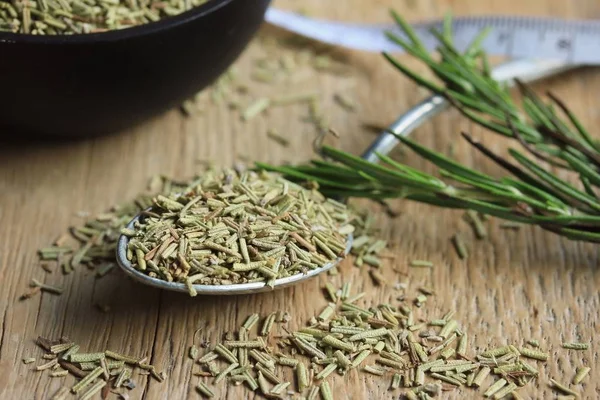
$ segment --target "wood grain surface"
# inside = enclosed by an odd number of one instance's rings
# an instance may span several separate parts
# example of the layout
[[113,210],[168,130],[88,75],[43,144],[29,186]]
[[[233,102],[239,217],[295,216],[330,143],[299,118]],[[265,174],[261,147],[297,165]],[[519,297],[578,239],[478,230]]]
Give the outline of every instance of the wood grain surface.
[[[366,269],[357,269],[347,260],[336,277],[323,276],[289,289],[253,296],[189,298],[185,295],[158,291],[129,281],[118,270],[99,280],[85,267],[65,277],[58,271],[46,274],[37,263],[36,250],[49,244],[70,226],[82,223],[77,211],[99,213],[145,189],[147,178],[159,173],[176,177],[188,177],[198,170],[199,160],[210,160],[220,165],[229,165],[241,157],[274,163],[286,161],[299,162],[311,158],[314,127],[302,119],[308,114],[305,105],[278,107],[245,123],[225,102],[217,105],[206,99],[203,113],[186,118],[176,109],[130,131],[90,140],[59,142],[0,142],[0,399],[47,399],[65,382],[74,378],[51,378],[20,361],[24,357],[42,357],[33,340],[39,335],[51,337],[68,336],[88,352],[106,350],[151,357],[151,363],[164,368],[169,377],[163,384],[140,376],[131,399],[169,399],[200,398],[194,389],[197,380],[187,353],[195,331],[202,326],[201,335],[214,343],[225,331],[236,329],[250,313],[289,310],[294,317],[289,324],[293,329],[315,314],[326,304],[319,287],[328,280],[338,284],[351,280],[356,291],[366,291],[368,301],[394,300],[394,288],[373,286]],[[489,220],[489,238],[477,241],[459,213],[408,202],[394,202],[393,206],[401,215],[391,220],[379,207],[364,203],[374,211],[383,237],[389,239],[395,258],[387,261],[382,270],[390,282],[407,282],[412,289],[424,284],[437,290],[420,315],[430,319],[452,310],[472,339],[472,350],[510,343],[521,345],[526,339],[537,338],[551,354],[538,383],[526,386],[521,393],[527,399],[555,398],[557,393],[548,388],[549,377],[570,382],[576,367],[584,364],[592,367],[592,377],[579,386],[583,399],[600,398],[598,343],[600,270],[598,246],[571,242],[536,228],[525,228],[515,231],[501,229],[498,219]],[[363,124],[385,125],[427,95],[394,70],[378,55],[335,49],[351,74],[307,71],[273,85],[249,81],[250,93],[241,101],[244,106],[260,96],[318,90],[324,112],[341,136],[334,144],[358,155],[375,137]],[[279,0],[274,4],[289,9],[305,9],[312,15],[347,21],[388,22],[388,8],[393,6],[411,20],[439,17],[450,8],[456,16],[493,13],[585,18],[600,18],[600,3],[593,0],[556,1],[348,0],[340,1],[302,0]],[[465,121],[455,112],[447,112],[417,131],[414,138],[441,151],[452,151],[459,160],[495,175],[500,171],[458,139],[463,129],[497,150],[505,147],[503,140]],[[552,89],[563,97],[593,131],[600,123],[597,94],[600,90],[600,72],[590,67],[536,84],[538,90]],[[399,393],[388,392],[389,380],[354,372],[331,380],[337,399],[396,399]],[[66,288],[62,296],[44,294],[25,301],[18,300],[33,276]],[[271,56],[254,43],[235,65],[244,83],[257,59]],[[469,243],[470,257],[464,262],[455,255],[449,237],[459,231]],[[218,399],[255,398],[248,390],[217,385]],[[562,340],[592,341],[592,350],[577,352],[560,349]],[[334,93],[343,93],[355,100],[358,109],[352,114],[333,102]],[[464,389],[444,393],[442,399],[483,398],[480,391]],[[292,144],[287,150],[266,136],[267,129],[274,128]],[[407,269],[408,259],[431,259],[434,269]],[[431,170],[430,166],[413,155],[396,153],[411,165]],[[274,29],[262,29],[262,37],[284,34]],[[111,305],[110,313],[101,313],[95,305]]]

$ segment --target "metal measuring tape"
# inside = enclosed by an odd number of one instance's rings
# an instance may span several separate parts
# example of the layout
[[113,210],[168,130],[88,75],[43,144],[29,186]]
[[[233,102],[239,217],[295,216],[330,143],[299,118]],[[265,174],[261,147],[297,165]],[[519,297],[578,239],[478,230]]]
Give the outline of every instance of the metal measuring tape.
[[[455,17],[452,23],[454,39],[457,48],[462,51],[484,28],[491,28],[491,32],[482,43],[482,48],[490,55],[505,56],[509,58],[519,58],[555,60],[571,64],[585,64],[589,65],[600,64],[600,20],[566,20],[554,18],[506,16],[481,16],[477,17]],[[403,50],[386,38],[385,32],[390,31],[402,37],[405,36],[393,25],[373,25],[339,22],[310,18],[270,7],[266,15],[266,21],[282,28],[321,42],[353,49],[376,52],[384,51],[397,53]],[[441,20],[436,22],[413,24],[416,34],[430,50],[435,48],[437,41],[429,31],[433,27],[441,28]]]

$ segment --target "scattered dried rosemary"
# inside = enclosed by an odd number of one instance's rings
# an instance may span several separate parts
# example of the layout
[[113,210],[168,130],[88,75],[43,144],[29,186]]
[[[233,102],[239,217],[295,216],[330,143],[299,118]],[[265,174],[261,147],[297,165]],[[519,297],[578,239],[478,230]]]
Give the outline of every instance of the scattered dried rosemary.
[[349,97],[340,93],[338,93],[334,95],[334,99],[341,107],[350,112],[352,112],[356,110],[356,106],[353,100]]
[[379,239],[375,221],[373,214],[363,210],[357,210],[356,213],[360,216],[353,223],[356,228],[356,235],[352,244],[351,254],[355,256],[354,265],[360,267],[366,264],[379,269],[382,264],[381,257],[386,257],[391,258],[392,256],[383,252],[387,249],[387,241]]
[[[518,388],[539,379],[538,368],[531,363],[548,361],[549,354],[537,348],[508,345],[489,349],[478,354],[470,350],[467,333],[461,329],[452,312],[427,322],[417,318],[409,300],[401,301],[398,306],[384,304],[361,306],[356,303],[364,294],[351,295],[349,283],[336,290],[329,282],[323,290],[331,302],[297,331],[290,332],[282,325],[283,334],[272,334],[275,313],[266,316],[253,338],[249,332],[259,319],[257,314],[251,315],[237,333],[230,333],[226,336],[240,339],[223,341],[197,360],[203,371],[194,374],[207,377],[198,386],[198,391],[209,398],[214,393],[207,383],[213,375],[215,385],[228,376],[228,383],[237,385],[246,384],[251,391],[258,389],[266,398],[284,398],[282,387],[294,388],[286,394],[299,393],[310,398],[332,399],[333,395],[327,381],[333,374],[344,375],[353,369],[366,374],[390,378],[390,391],[404,389],[403,398],[409,399],[430,399],[444,391],[451,391],[461,387],[483,388],[484,397],[500,400],[510,395],[518,400]],[[563,394],[576,395],[576,391],[551,379],[550,385]],[[588,367],[579,367],[573,381],[574,385],[580,383],[590,371]],[[285,380],[283,368],[295,369],[296,381],[295,386]],[[421,287],[417,299],[426,293],[433,295],[433,290]]]
[[[295,87],[305,79],[312,77],[317,73],[331,73],[338,77],[351,76],[351,67],[337,55],[326,53],[327,49],[315,47],[313,43],[295,35],[288,37],[276,37],[267,33],[252,40],[250,47],[257,48],[259,56],[254,59],[247,74],[239,73],[234,66],[222,75],[208,90],[197,94],[183,103],[181,109],[186,116],[195,115],[203,111],[208,103],[207,98],[214,104],[224,106],[230,111],[238,111],[243,121],[248,121],[276,107],[295,105],[307,106],[308,117],[302,116],[302,121],[312,124],[317,133],[327,132],[329,124],[320,105],[325,100],[323,91],[318,88],[289,93],[291,87]],[[356,106],[353,100],[348,96],[338,94],[333,98],[342,107],[348,111],[354,110]],[[288,146],[288,139],[272,132],[267,136],[283,146]],[[275,92],[265,96],[264,85],[270,85]],[[259,93],[253,90],[256,85],[262,88]]]
[[[51,399],[64,399],[68,397],[69,391],[80,396],[79,399],[89,399],[105,387],[109,387],[112,392],[117,393],[124,388],[132,389],[136,386],[131,377],[135,369],[146,370],[157,381],[162,382],[166,377],[164,372],[157,372],[155,366],[146,363],[146,359],[123,355],[109,350],[98,353],[79,353],[80,346],[64,337],[54,341],[39,336],[35,343],[47,352],[42,358],[51,360],[35,367],[35,371],[51,370],[50,377],[57,378],[72,375],[80,380],[70,388],[62,387]],[[27,364],[35,362],[35,358],[26,358],[22,361]]]
[[134,229],[123,229],[122,233],[129,236],[128,257],[136,269],[153,277],[187,284],[194,296],[193,284],[231,284],[263,281],[272,286],[276,279],[301,273],[323,266],[344,255],[346,236],[355,230],[351,223],[354,217],[344,204],[325,198],[316,190],[308,190],[270,173],[225,169],[208,171],[179,195],[159,195],[154,198],[152,208],[135,224]]
[[170,0],[166,1],[158,0],[123,1],[117,0],[38,0],[16,1],[0,0],[0,31],[6,31],[17,33],[38,35],[81,34],[94,33],[125,28],[157,21],[164,18],[177,15],[207,2],[207,0],[192,0],[188,1]]

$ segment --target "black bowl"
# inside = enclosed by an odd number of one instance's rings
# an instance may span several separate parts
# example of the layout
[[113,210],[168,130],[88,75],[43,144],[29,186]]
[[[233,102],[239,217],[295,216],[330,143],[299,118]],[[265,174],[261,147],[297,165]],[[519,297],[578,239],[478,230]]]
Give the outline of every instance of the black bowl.
[[148,24],[116,31],[85,35],[39,36],[0,32],[0,138],[24,133],[39,136],[86,136],[110,133],[130,127],[179,104],[214,81],[238,56],[261,25],[270,0],[211,0],[203,5],[174,17]]

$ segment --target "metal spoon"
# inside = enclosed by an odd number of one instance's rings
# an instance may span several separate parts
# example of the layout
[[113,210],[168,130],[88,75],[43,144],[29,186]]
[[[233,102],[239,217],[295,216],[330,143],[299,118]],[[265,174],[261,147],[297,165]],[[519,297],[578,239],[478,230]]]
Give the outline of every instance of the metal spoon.
[[[493,72],[494,77],[499,80],[509,80],[515,77],[519,77],[525,81],[530,81],[543,78],[574,67],[574,65],[566,65],[561,62],[549,62],[525,60],[520,60],[498,66]],[[448,104],[442,96],[432,96],[404,114],[391,125],[389,129],[399,135],[407,135],[424,122],[444,110]],[[134,269],[126,255],[129,238],[123,234],[119,239],[117,249],[117,261],[122,270],[133,279],[150,286],[171,291],[188,292],[187,288],[183,283],[169,282],[159,279],[153,278]],[[222,295],[249,294],[273,290],[263,282],[252,283],[221,285],[193,285],[198,294],[207,295],[217,294]],[[373,143],[364,154],[363,158],[372,162],[378,162],[377,153],[387,154],[398,142],[394,135],[384,131]],[[274,284],[274,288],[281,288],[293,285],[313,277],[330,269],[339,263],[344,257],[340,257],[334,261],[324,266],[305,273],[301,273],[288,277],[277,279]],[[349,253],[353,238],[349,235],[344,255]],[[140,218],[139,214],[128,224],[127,228],[133,228],[134,222]]]

